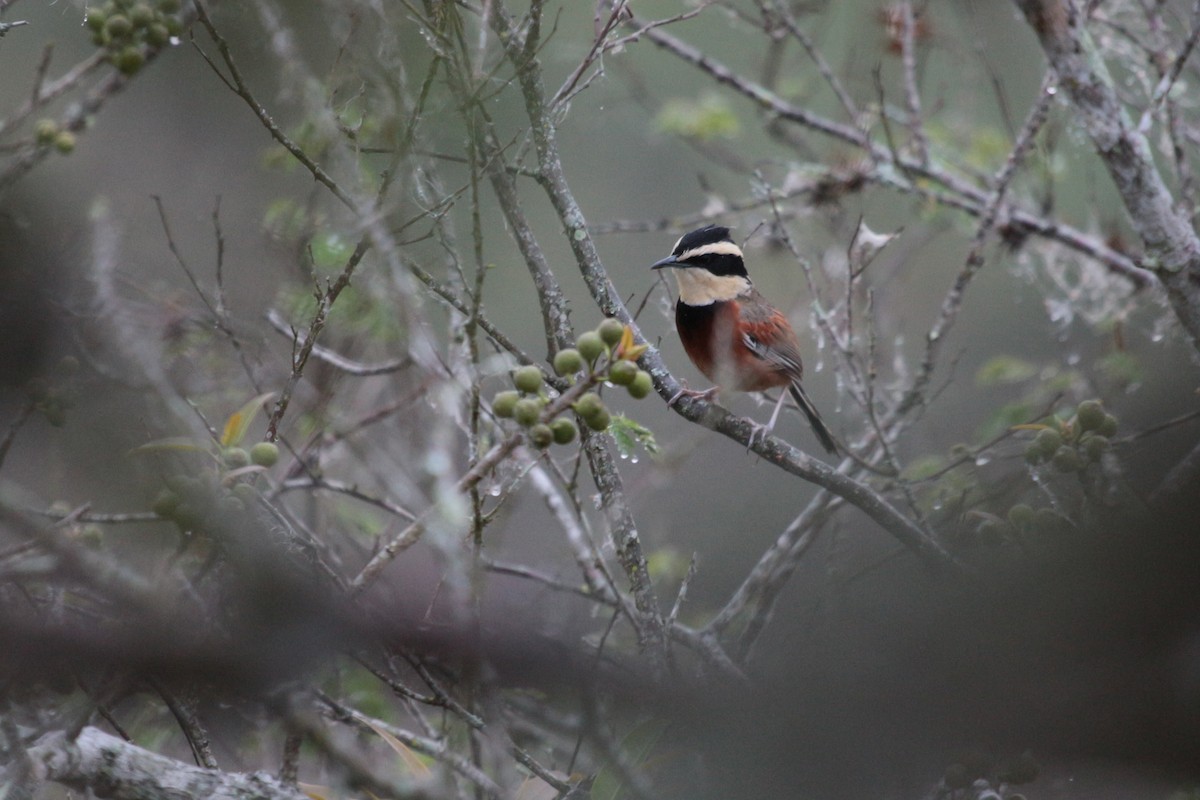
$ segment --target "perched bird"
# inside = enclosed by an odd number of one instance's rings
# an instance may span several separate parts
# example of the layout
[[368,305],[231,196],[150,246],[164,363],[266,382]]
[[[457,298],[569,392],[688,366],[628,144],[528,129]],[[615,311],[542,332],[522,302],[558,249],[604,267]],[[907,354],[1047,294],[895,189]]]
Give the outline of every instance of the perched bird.
[[[696,396],[711,397],[721,386],[751,393],[785,386],[809,421],[822,446],[831,454],[839,452],[835,440],[801,386],[802,368],[798,339],[787,319],[754,288],[748,276],[740,247],[731,239],[729,228],[711,225],[686,234],[677,241],[670,256],[653,263],[652,269],[673,268],[680,292],[676,306],[676,326],[686,352],[698,369],[718,386],[705,392],[687,392]],[[772,430],[785,396],[782,392],[764,432]]]

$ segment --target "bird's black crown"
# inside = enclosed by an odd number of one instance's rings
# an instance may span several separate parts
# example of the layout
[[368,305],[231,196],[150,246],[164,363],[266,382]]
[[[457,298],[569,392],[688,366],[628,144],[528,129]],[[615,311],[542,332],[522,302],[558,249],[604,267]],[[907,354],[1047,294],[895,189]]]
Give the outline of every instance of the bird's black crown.
[[673,255],[678,257],[685,252],[707,245],[724,242],[733,243],[729,227],[709,225],[687,233],[681,237],[673,249]]
[[671,257],[658,262],[655,266],[671,266],[679,268],[702,268],[717,276],[736,276],[747,277],[741,250],[732,239],[729,228],[715,225],[710,225],[690,232],[681,237],[673,249]]

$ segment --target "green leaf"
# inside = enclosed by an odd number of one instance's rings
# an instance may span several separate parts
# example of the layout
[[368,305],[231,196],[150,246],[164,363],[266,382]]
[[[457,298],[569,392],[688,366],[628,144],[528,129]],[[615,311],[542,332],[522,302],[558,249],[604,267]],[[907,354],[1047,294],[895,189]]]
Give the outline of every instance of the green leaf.
[[992,358],[980,367],[975,376],[975,384],[980,387],[989,387],[999,385],[1019,383],[1035,376],[1038,371],[1037,365],[1014,356],[1000,355]]
[[185,437],[171,437],[151,441],[132,449],[129,454],[138,455],[151,453],[174,452],[186,452],[209,453],[208,449],[198,444],[192,439]]
[[613,437],[619,453],[624,458],[632,458],[639,446],[651,455],[659,453],[659,449],[652,431],[636,421],[623,414],[618,414],[613,416],[610,426],[609,432]]
[[689,99],[677,98],[667,101],[655,120],[658,129],[663,132],[707,141],[719,138],[732,139],[740,133],[740,123],[737,115],[722,96],[714,94],[706,94],[699,102]]
[[220,440],[221,447],[230,447],[238,445],[242,442],[257,411],[268,401],[274,397],[274,392],[270,392],[258,396],[249,401],[227,419]]

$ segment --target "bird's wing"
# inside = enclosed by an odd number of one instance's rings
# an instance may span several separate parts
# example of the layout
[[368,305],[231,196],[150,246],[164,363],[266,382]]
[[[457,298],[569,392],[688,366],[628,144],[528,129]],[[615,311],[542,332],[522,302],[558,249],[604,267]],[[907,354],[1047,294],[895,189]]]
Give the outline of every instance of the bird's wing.
[[803,369],[797,337],[784,316],[760,298],[755,298],[760,302],[741,302],[739,306],[742,315],[741,326],[743,342],[749,351],[758,357],[778,367],[796,381],[801,380]]

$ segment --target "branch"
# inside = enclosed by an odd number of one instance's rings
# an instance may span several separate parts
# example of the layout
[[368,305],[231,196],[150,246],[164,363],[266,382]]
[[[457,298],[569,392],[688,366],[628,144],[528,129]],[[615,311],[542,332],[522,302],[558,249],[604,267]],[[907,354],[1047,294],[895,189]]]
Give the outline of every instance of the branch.
[[84,793],[95,787],[105,787],[104,796],[116,800],[143,800],[148,797],[204,797],[216,800],[306,800],[307,795],[295,788],[289,787],[264,772],[234,773],[198,768],[151,752],[89,726],[71,741],[60,731],[42,737],[28,751],[35,778],[54,781]]
[[1038,38],[1051,65],[1111,177],[1146,251],[1143,265],[1154,272],[1166,288],[1169,301],[1196,349],[1200,350],[1200,240],[1185,213],[1178,208],[1159,171],[1146,138],[1129,118],[1094,40],[1086,30],[1084,9],[1070,0],[1014,0]]

